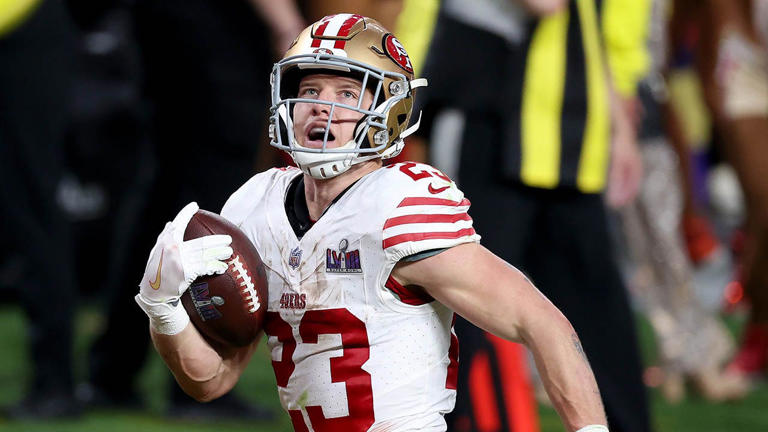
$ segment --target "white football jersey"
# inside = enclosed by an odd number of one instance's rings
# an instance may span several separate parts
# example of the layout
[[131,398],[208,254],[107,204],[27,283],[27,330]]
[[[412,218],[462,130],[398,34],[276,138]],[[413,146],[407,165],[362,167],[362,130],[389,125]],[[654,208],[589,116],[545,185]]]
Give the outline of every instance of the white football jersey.
[[480,240],[467,213],[469,202],[451,180],[429,165],[406,162],[383,167],[361,178],[335,202],[299,241],[289,222],[284,205],[289,185],[301,172],[294,168],[272,169],[254,176],[228,199],[221,214],[240,227],[254,243],[266,266],[269,288],[267,317],[264,325],[282,405],[289,414],[296,431],[445,431],[444,414],[454,408],[459,343],[452,331],[453,312],[424,293],[406,289],[388,276],[398,260],[417,253]]

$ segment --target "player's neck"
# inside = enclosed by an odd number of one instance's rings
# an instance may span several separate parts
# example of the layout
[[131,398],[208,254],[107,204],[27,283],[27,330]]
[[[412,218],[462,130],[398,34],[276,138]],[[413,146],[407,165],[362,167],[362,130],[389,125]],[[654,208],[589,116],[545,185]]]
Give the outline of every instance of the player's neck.
[[305,188],[305,196],[311,220],[318,220],[323,213],[336,197],[357,180],[381,167],[382,163],[380,159],[375,159],[357,164],[344,173],[335,177],[328,179],[316,179],[306,175],[304,176]]

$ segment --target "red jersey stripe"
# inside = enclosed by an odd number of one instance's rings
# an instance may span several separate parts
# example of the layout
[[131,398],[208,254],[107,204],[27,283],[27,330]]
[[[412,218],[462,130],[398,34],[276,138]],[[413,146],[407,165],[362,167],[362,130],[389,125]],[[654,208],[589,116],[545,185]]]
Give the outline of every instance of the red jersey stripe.
[[385,287],[389,289],[398,296],[403,303],[416,306],[426,304],[434,301],[434,298],[425,292],[420,290],[411,289],[403,286],[393,278],[390,275],[385,284]]
[[449,356],[449,363],[447,370],[446,382],[445,387],[448,389],[456,390],[458,381],[458,371],[459,349],[459,341],[455,333],[454,328],[456,319],[456,315],[454,312],[452,319],[450,337],[450,342],[448,354]]
[[386,238],[383,241],[383,248],[385,249],[405,242],[414,241],[419,241],[437,239],[454,239],[466,236],[475,235],[475,230],[472,228],[468,228],[453,232],[440,232],[418,233],[410,233],[402,234]]
[[385,223],[383,229],[404,224],[421,223],[453,223],[459,221],[470,221],[473,219],[466,213],[461,213],[457,214],[437,214],[415,215],[407,215],[390,218]]
[[460,202],[455,201],[441,198],[425,197],[409,197],[411,198],[406,198],[401,201],[398,207],[414,206],[423,205],[439,205],[456,207],[461,206],[470,206],[471,204],[469,200],[465,198]]
[[297,409],[298,410],[289,410],[289,415],[291,419],[293,427],[295,432],[309,432],[308,428],[304,420],[301,410]]

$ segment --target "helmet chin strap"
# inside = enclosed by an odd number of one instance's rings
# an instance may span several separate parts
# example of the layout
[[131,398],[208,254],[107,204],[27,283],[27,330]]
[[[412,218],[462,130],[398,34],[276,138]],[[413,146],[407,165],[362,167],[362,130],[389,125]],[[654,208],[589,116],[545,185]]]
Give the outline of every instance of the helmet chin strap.
[[[354,165],[363,161],[381,157],[377,154],[369,156],[359,157],[359,154],[354,152],[344,153],[315,153],[299,151],[290,151],[290,153],[294,161],[304,173],[316,179],[329,179],[337,176],[347,171]],[[366,130],[365,116],[358,122],[355,135],[357,139],[352,139],[342,146],[336,148],[352,150],[358,148],[358,140],[364,139]],[[294,134],[291,138],[293,143],[293,148],[307,148],[298,143]]]
[[[294,161],[301,170],[306,174],[316,179],[327,179],[335,177],[347,171],[353,164],[355,153],[313,153],[301,151],[291,151],[290,153]],[[341,148],[353,149],[356,144],[352,139]],[[297,144],[296,142],[295,147],[304,147]]]

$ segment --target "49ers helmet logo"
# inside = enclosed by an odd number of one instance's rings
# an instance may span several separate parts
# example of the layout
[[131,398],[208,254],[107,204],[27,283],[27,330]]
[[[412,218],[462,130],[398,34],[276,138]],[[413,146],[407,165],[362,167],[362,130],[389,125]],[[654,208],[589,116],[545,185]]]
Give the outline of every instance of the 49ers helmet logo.
[[383,41],[384,51],[392,60],[409,73],[413,74],[413,69],[412,64],[404,47],[398,39],[391,33],[385,36]]

